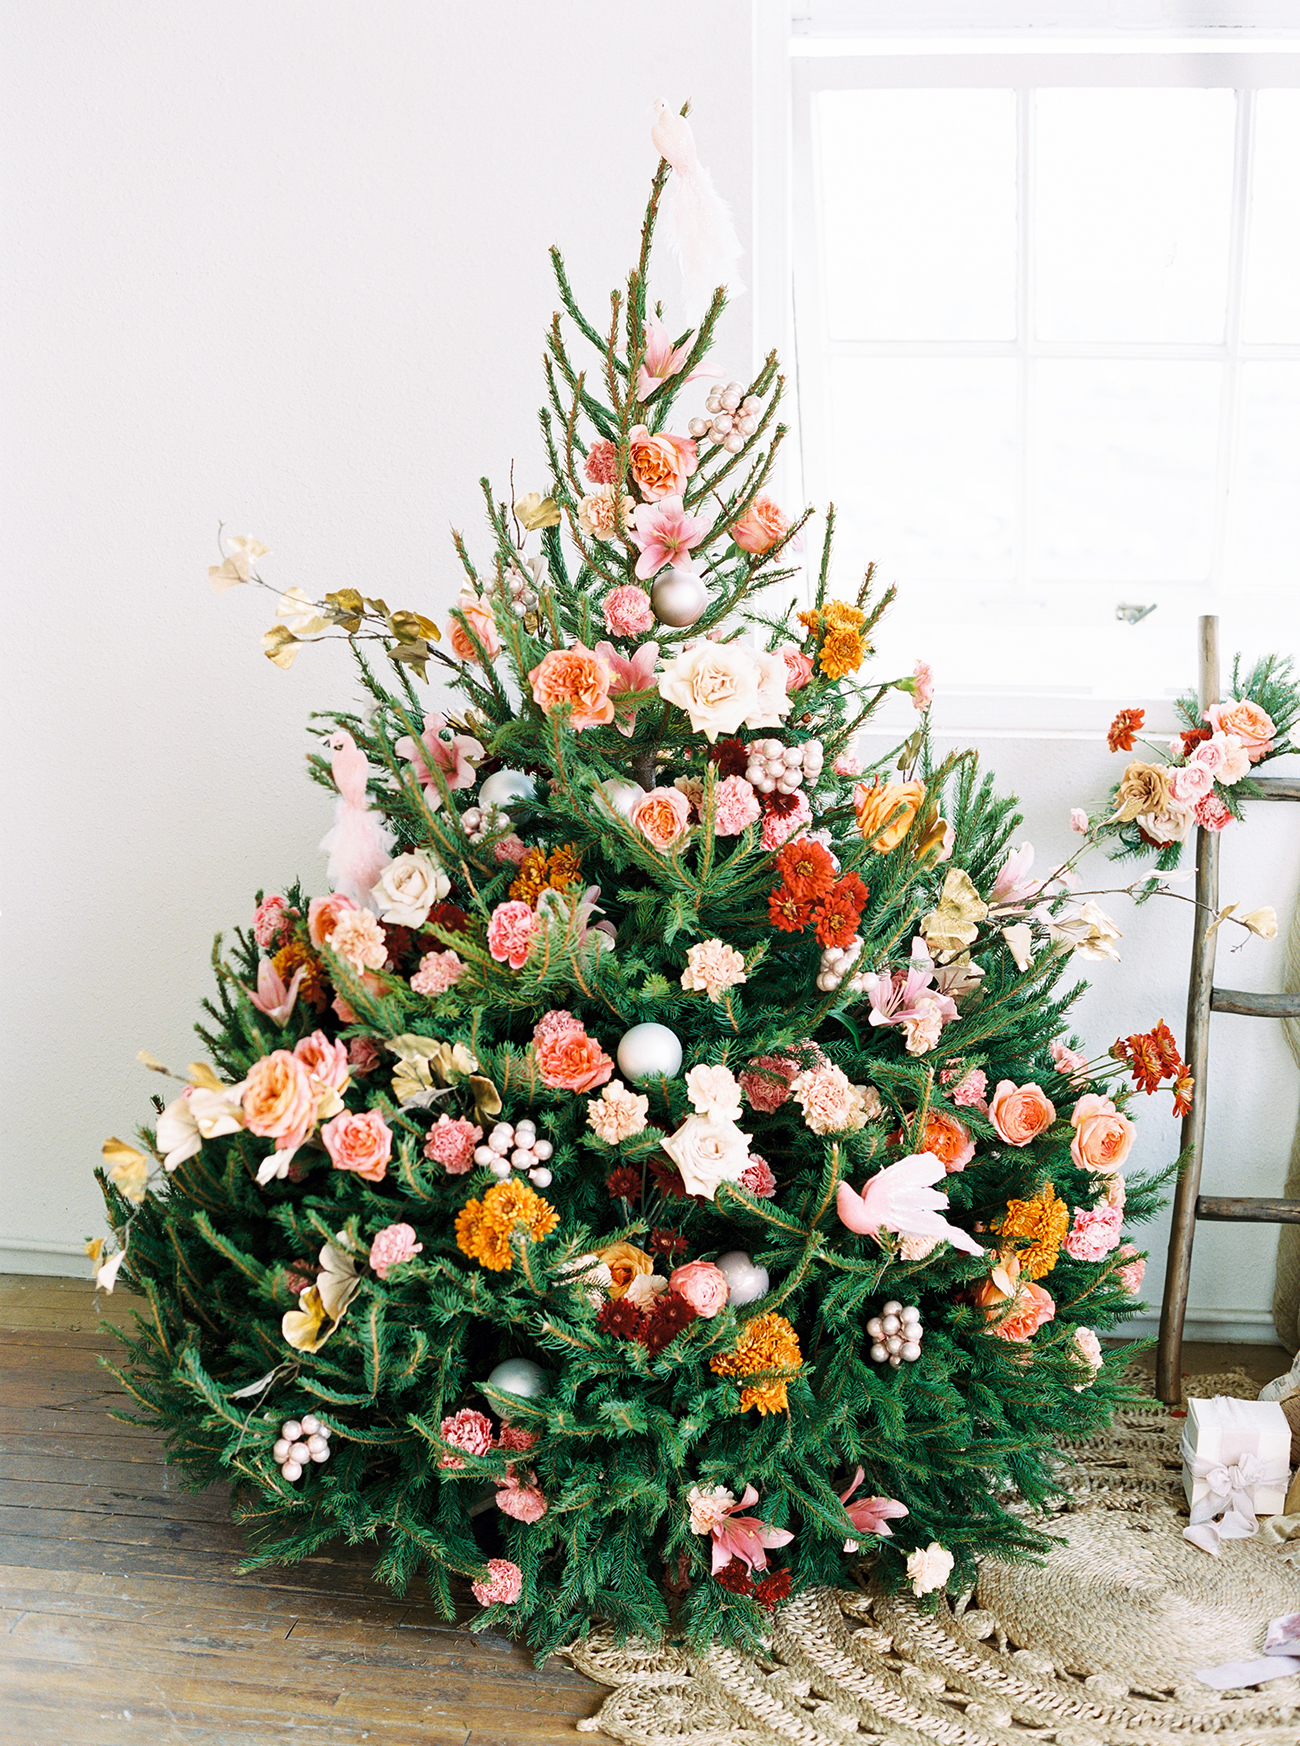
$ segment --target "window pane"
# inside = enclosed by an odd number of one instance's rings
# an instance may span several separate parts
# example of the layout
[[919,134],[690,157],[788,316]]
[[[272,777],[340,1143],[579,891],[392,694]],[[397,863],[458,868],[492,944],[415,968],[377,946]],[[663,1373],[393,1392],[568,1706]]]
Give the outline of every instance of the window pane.
[[1223,342],[1225,320],[1236,99],[1232,91],[1159,89],[1055,89],[1036,92],[1034,190],[1036,332],[1041,339]]
[[1264,585],[1293,584],[1300,579],[1300,381],[1300,363],[1251,363],[1242,367],[1240,417],[1227,564],[1229,577]]
[[1014,93],[994,90],[875,90],[823,92],[817,103],[817,156],[828,331],[839,339],[1013,339],[1015,334],[1016,214],[1016,122]]
[[1210,560],[1222,369],[1217,363],[1052,361],[1035,365],[1031,498],[1034,529],[1032,576],[1045,580],[1190,581],[1206,576]]
[[1300,90],[1261,90],[1256,97],[1253,177],[1243,330],[1245,339],[1256,342],[1300,342],[1300,140]]
[[965,580],[1014,575],[1016,365],[1002,360],[838,360],[831,372],[828,495],[842,508],[849,523],[845,534],[864,536],[867,553],[876,558],[887,576]]

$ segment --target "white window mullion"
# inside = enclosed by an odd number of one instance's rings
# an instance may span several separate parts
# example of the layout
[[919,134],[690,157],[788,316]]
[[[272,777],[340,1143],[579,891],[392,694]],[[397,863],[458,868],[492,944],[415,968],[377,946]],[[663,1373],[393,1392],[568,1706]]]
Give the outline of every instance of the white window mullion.
[[1241,329],[1248,236],[1255,105],[1254,89],[1239,90],[1235,137],[1232,224],[1230,243],[1228,292],[1225,326],[1226,361],[1222,388],[1216,486],[1216,518],[1209,579],[1212,601],[1222,589],[1231,518],[1234,475],[1239,419],[1241,374]]
[[1015,558],[1017,592],[1023,600],[1031,587],[1031,474],[1033,403],[1032,325],[1033,321],[1033,151],[1034,91],[1023,87],[1017,91],[1017,246],[1018,250],[1016,292],[1017,407],[1017,521]]

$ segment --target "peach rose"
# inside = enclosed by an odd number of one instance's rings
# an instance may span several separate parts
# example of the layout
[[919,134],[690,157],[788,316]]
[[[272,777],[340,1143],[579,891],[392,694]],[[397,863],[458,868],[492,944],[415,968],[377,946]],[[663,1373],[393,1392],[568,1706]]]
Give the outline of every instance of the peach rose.
[[940,1159],[948,1173],[961,1172],[974,1156],[975,1145],[968,1128],[961,1121],[945,1112],[932,1109],[927,1113],[925,1128],[919,1150]]
[[677,788],[656,788],[634,804],[629,815],[631,824],[642,833],[654,848],[662,852],[668,849],[684,835],[688,826],[690,808],[688,798]]
[[1275,725],[1265,711],[1250,700],[1242,699],[1210,706],[1205,712],[1205,718],[1217,732],[1237,736],[1251,763],[1257,763],[1271,751],[1276,732]]
[[273,1137],[293,1145],[299,1144],[312,1127],[315,1117],[317,1093],[306,1064],[288,1051],[278,1050],[254,1063],[245,1081],[241,1101],[245,1124],[252,1133],[264,1137]]
[[632,477],[646,499],[653,501],[668,496],[683,496],[687,479],[695,472],[697,463],[696,445],[693,439],[674,436],[665,433],[651,434],[643,424],[633,428],[629,436],[629,466]]
[[335,1169],[352,1171],[368,1181],[376,1183],[384,1179],[391,1154],[392,1134],[381,1112],[377,1110],[356,1114],[345,1110],[321,1129],[321,1138]]
[[755,499],[743,517],[728,529],[737,545],[754,555],[766,553],[787,534],[789,527],[788,519],[770,497],[760,494]]
[[629,1243],[620,1241],[596,1251],[597,1259],[609,1269],[612,1283],[607,1289],[611,1298],[620,1299],[626,1295],[635,1277],[652,1274],[654,1265],[652,1257]]
[[551,649],[528,675],[534,699],[547,714],[561,705],[571,705],[570,725],[576,732],[613,721],[616,712],[608,693],[614,677],[606,662],[579,642],[566,649]]
[[990,1331],[999,1338],[1016,1343],[1026,1342],[1041,1326],[1055,1318],[1055,1302],[1045,1289],[1033,1283],[1021,1285],[1016,1295],[1007,1305],[989,1308]]
[[1030,1083],[1018,1088],[1008,1079],[999,1083],[990,1102],[989,1115],[997,1132],[1007,1144],[1017,1147],[1026,1146],[1050,1127],[1056,1117],[1056,1109],[1037,1084]]
[[729,1294],[729,1285],[725,1274],[714,1264],[704,1261],[693,1261],[675,1269],[669,1279],[670,1289],[682,1297],[701,1318],[712,1319],[725,1307]]
[[357,907],[353,900],[339,891],[329,896],[314,898],[309,903],[309,935],[312,945],[318,949],[328,942],[339,920],[344,913]]
[[459,597],[455,607],[467,623],[463,625],[460,617],[454,616],[448,622],[448,636],[452,650],[461,660],[481,664],[480,654],[466,629],[466,624],[477,638],[488,658],[492,659],[499,653],[501,645],[491,607],[481,596],[467,589]]
[[1079,1099],[1071,1116],[1071,1125],[1076,1129],[1071,1145],[1071,1156],[1078,1168],[1099,1173],[1111,1173],[1119,1170],[1131,1150],[1135,1129],[1130,1119],[1119,1113],[1110,1098],[1089,1094]]
[[[925,785],[917,779],[902,783],[889,782],[859,785],[854,794],[855,808],[859,830],[878,854],[888,853],[900,843],[912,824],[925,796]],[[901,806],[902,810],[894,821],[881,832],[886,820]]]

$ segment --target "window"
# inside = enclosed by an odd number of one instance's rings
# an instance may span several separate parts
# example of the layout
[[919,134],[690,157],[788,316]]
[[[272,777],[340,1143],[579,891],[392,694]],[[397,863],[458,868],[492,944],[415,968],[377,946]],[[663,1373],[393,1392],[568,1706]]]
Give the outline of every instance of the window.
[[874,560],[901,591],[881,642],[903,671],[922,654],[948,688],[1150,698],[1177,692],[1195,679],[1195,616],[1219,612],[1227,649],[1300,648],[1300,53],[1226,53],[1150,42],[1103,54],[1092,43],[1011,53],[965,42],[961,52],[861,52],[862,43],[792,42],[794,314],[804,495],[839,509],[841,578]]

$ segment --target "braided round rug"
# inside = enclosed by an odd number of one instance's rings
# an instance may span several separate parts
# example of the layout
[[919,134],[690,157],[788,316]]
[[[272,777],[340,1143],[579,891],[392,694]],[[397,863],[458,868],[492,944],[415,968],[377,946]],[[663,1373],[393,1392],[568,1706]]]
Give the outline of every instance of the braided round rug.
[[[1218,1693],[1194,1680],[1195,1668],[1259,1654],[1269,1619],[1300,1608],[1300,1573],[1261,1537],[1228,1543],[1214,1559],[1181,1538],[1186,1519],[1177,1442],[1184,1422],[1154,1402],[1121,1415],[1106,1434],[1067,1451],[1071,1500],[1041,1525],[1068,1538],[1038,1565],[984,1565],[975,1593],[922,1615],[909,1594],[883,1595],[864,1576],[862,1589],[806,1592],[775,1613],[769,1650],[757,1657],[717,1648],[696,1656],[672,1645],[622,1644],[600,1628],[566,1652],[578,1670],[613,1689],[596,1717],[577,1726],[633,1746],[845,1746],[935,1746],[1184,1746],[1198,1738],[1219,1746],[1296,1746],[1300,1738],[1300,1675],[1272,1681],[1256,1690]],[[1258,1389],[1241,1373],[1192,1378],[1187,1392],[1253,1398]]]

